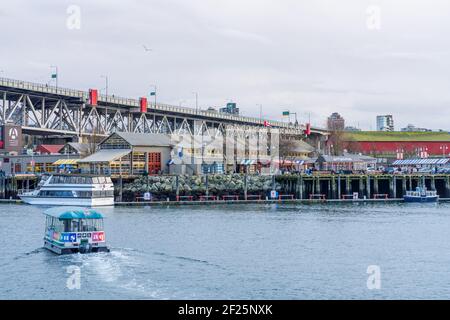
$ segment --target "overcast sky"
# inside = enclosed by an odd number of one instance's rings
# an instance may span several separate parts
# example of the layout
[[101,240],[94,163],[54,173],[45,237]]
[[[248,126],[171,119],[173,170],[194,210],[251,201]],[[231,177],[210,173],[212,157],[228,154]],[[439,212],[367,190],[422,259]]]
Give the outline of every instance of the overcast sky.
[[[165,103],[195,107],[194,92],[198,92],[200,108],[224,106],[229,101],[237,102],[244,115],[259,116],[259,104],[263,104],[263,117],[282,120],[281,112],[286,109],[297,113],[300,121],[305,122],[309,113],[313,124],[323,126],[330,112],[339,112],[350,125],[374,130],[376,114],[393,114],[396,130],[411,123],[421,127],[450,129],[450,1],[379,0],[315,1],[289,0],[131,0],[35,1],[16,0],[0,2],[1,43],[0,48],[0,76],[44,83],[49,82],[52,64],[59,67],[59,85],[84,90],[104,87],[104,74],[109,76],[109,94],[136,98],[148,94],[156,84],[158,100]],[[76,28],[76,12],[68,9],[72,4],[80,8],[80,28]]]

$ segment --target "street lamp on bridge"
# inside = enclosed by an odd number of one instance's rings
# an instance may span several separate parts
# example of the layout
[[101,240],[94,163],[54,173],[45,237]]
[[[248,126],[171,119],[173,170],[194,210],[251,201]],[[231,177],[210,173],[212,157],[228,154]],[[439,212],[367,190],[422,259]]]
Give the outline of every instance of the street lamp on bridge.
[[108,98],[108,76],[106,75],[100,75],[102,76],[100,77],[105,79],[105,89],[106,101]]

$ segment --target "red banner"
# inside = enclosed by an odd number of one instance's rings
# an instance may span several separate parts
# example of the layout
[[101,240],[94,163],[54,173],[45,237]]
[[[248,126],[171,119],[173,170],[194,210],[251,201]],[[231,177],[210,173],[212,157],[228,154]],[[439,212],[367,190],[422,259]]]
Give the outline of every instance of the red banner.
[[140,109],[141,113],[143,113],[147,112],[148,105],[147,98],[145,97],[141,97],[140,100]]
[[95,106],[97,106],[98,96],[98,90],[96,89],[89,89],[89,101],[90,105]]
[[309,136],[311,133],[311,127],[310,123],[307,123],[306,126],[306,130],[304,131],[307,136]]

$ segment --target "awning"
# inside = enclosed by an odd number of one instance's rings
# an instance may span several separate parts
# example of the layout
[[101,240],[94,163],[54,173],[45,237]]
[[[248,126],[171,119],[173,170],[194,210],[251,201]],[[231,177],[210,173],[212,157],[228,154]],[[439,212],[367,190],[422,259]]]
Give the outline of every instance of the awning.
[[242,160],[240,163],[240,165],[251,165],[255,164],[255,160]]
[[76,165],[78,163],[79,159],[60,159],[56,161],[52,164],[55,165]]
[[126,155],[132,151],[129,149],[102,149],[97,152],[85,158],[78,161],[78,163],[89,163],[106,162],[110,162],[118,159]]
[[426,158],[424,159],[415,159],[397,160],[393,162],[393,165],[397,166],[408,165],[442,165],[447,164],[450,160],[449,158]]

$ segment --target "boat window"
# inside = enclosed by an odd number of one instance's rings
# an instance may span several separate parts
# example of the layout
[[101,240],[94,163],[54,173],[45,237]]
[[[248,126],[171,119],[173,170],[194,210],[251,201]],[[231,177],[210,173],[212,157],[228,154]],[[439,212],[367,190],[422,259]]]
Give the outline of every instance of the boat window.
[[44,190],[46,191],[41,190],[38,196],[41,197],[73,197],[73,194],[71,190]]

